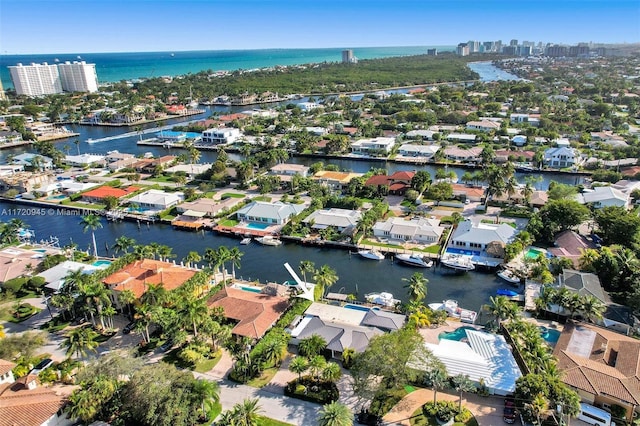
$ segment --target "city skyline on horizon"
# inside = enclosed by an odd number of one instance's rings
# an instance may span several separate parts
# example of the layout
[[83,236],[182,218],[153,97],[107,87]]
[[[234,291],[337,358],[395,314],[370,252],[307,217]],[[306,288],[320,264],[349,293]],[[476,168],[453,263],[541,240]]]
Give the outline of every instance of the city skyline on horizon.
[[[166,1],[134,0],[59,0],[52,9],[51,2],[43,0],[3,0],[0,4],[0,55],[202,51],[215,50],[243,50],[388,47],[395,46],[454,46],[467,40],[508,42],[512,39],[572,45],[578,43],[619,44],[640,42],[640,5],[637,1],[571,0],[562,1],[542,0],[533,4],[521,4],[513,11],[513,3],[502,0],[475,1],[471,0],[444,1],[440,0],[427,1],[409,0],[391,3],[379,0],[359,1],[343,4],[337,0],[317,2],[304,2],[289,0],[254,0],[206,2],[202,0]],[[607,28],[607,40],[594,40],[592,23],[597,23],[599,28]],[[518,23],[506,30],[501,22]],[[447,21],[455,21],[458,25],[448,25]]]

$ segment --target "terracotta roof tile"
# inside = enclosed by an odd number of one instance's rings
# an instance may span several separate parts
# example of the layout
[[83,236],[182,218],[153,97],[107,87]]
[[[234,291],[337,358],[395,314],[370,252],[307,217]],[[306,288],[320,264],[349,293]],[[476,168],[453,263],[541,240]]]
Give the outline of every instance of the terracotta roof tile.
[[5,384],[0,386],[0,426],[38,426],[44,423],[55,414],[58,410],[64,406],[67,398],[76,387],[57,387],[56,389],[39,387],[32,390],[25,389],[21,384]]
[[103,280],[103,283],[109,286],[113,290],[118,291],[131,290],[138,299],[146,290],[149,284],[156,285],[162,283],[164,288],[169,291],[173,290],[179,287],[194,275],[195,271],[178,266],[171,263],[147,259],[143,259],[135,262],[110,275]]
[[7,373],[13,369],[16,365],[15,363],[1,359],[0,360],[0,376],[1,376]]

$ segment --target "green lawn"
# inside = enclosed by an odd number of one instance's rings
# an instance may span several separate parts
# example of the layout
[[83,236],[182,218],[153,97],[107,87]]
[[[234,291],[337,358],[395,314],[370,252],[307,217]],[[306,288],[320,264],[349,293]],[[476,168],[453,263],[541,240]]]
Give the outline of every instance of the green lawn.
[[258,388],[262,388],[271,381],[277,372],[279,368],[274,367],[263,370],[259,377],[253,379],[248,381],[247,385]]
[[361,242],[362,244],[369,245],[374,245],[372,246],[391,248],[398,249],[402,249],[402,247],[398,245],[394,244],[388,244],[382,243],[372,240],[366,239]]
[[441,248],[441,246],[437,244],[435,244],[422,249],[414,249],[414,251],[424,252],[429,253],[437,254],[440,252]]
[[277,420],[262,416],[258,416],[257,423],[258,425],[263,426],[295,426],[291,424],[283,422]]
[[238,220],[232,219],[226,219],[220,222],[219,221],[219,225],[229,227],[233,227],[239,224],[240,223]]
[[175,182],[173,176],[166,176],[162,175],[164,176],[152,177],[145,179],[145,181],[149,181],[156,182],[165,183],[169,182],[171,183]]
[[258,196],[253,198],[252,197],[252,201],[256,201],[271,202],[271,197],[263,196]]
[[222,354],[222,351],[218,351],[218,353],[212,358],[206,359],[196,364],[194,370],[199,373],[205,373],[209,371],[215,367],[221,358]]
[[104,210],[106,206],[103,204],[91,204],[80,202],[74,202],[67,200],[65,200],[60,203],[62,205],[78,207],[80,208],[87,209]]
[[[500,220],[499,224],[506,224],[514,228],[514,229],[518,227],[517,226],[515,222],[501,221]],[[495,224],[495,221],[488,219],[482,219],[480,223]]]
[[224,193],[221,195],[221,199],[233,198],[237,198],[242,199],[240,198],[245,198],[245,195],[236,193]]

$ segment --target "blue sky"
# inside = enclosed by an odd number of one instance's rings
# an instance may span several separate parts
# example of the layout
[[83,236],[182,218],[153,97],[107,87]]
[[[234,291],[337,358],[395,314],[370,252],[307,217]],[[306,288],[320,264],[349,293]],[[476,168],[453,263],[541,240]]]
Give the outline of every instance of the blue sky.
[[615,43],[640,41],[640,0],[340,0],[14,0],[0,0],[0,54],[162,51],[279,48],[453,45],[468,40],[523,40],[564,43],[593,42]]

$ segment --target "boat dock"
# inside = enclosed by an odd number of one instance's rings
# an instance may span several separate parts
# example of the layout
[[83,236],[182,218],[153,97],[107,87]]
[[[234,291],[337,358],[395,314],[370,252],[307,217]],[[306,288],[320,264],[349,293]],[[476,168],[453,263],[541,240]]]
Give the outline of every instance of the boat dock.
[[531,282],[527,282],[525,285],[525,290],[524,299],[525,303],[524,307],[526,311],[535,311],[536,309],[535,299],[540,296],[542,284]]

